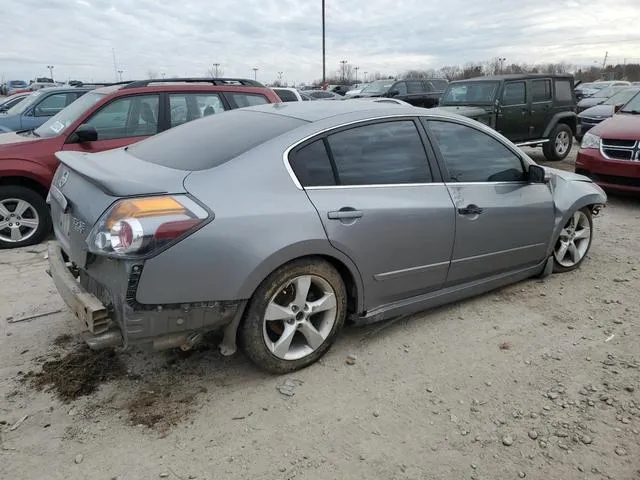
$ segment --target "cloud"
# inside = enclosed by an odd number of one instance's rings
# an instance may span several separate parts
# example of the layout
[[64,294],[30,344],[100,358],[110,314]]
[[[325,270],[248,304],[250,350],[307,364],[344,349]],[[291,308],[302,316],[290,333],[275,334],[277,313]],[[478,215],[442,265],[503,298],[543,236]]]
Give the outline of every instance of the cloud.
[[[114,80],[113,51],[126,79],[145,78],[148,71],[181,76],[203,76],[214,62],[220,64],[225,76],[254,77],[252,68],[258,67],[258,80],[271,81],[282,71],[284,80],[300,82],[320,78],[322,70],[321,1],[272,0],[160,2],[156,0],[23,0],[12,3],[0,16],[3,45],[0,55],[0,76],[28,79],[47,74],[46,65],[54,65],[54,76],[59,79]],[[565,61],[587,65],[601,61],[606,51],[613,62],[640,62],[640,34],[633,20],[638,14],[637,0],[613,0],[583,4],[574,0],[451,0],[435,2],[420,0],[326,0],[327,71],[335,71],[343,59],[365,71],[391,73],[485,60],[500,56],[507,57],[507,62]]]

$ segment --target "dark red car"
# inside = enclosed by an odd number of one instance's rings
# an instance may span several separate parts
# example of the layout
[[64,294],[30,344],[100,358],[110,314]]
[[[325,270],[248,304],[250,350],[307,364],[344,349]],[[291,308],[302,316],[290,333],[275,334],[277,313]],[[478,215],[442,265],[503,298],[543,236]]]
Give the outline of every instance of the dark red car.
[[54,155],[56,151],[70,150],[90,153],[123,147],[158,133],[199,118],[231,109],[267,103],[281,103],[280,99],[272,90],[253,80],[237,79],[163,79],[138,81],[96,89],[86,94],[58,113],[37,129],[0,134],[0,249],[30,245],[42,241],[51,229],[50,213],[45,200],[58,162]]
[[576,161],[575,172],[588,176],[605,189],[640,193],[640,93],[618,110],[616,114],[592,128],[584,135]]

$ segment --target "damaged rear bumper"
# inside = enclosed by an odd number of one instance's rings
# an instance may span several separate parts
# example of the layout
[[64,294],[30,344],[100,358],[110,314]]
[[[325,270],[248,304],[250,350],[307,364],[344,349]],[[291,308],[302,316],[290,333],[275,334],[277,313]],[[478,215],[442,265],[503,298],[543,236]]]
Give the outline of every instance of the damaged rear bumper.
[[103,271],[100,265],[88,267],[88,271],[78,271],[66,259],[60,244],[56,240],[48,243],[49,272],[59,293],[84,330],[85,341],[93,349],[136,344],[150,344],[157,350],[179,347],[187,351],[201,340],[204,333],[237,324],[247,301],[213,301],[196,303],[143,305],[135,302],[135,294],[141,266],[136,265],[129,275],[124,267],[120,272],[122,291],[113,286],[108,287],[98,279],[107,277],[106,272],[112,281],[114,270]]

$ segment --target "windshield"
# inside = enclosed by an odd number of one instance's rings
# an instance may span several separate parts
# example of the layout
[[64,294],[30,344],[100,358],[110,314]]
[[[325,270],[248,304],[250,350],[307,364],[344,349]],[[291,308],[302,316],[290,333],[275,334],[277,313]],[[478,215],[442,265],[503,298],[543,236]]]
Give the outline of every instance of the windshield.
[[27,83],[25,81],[13,80],[9,82],[11,88],[23,88],[27,87]]
[[395,82],[395,80],[391,79],[389,80],[385,80],[377,81],[373,82],[364,88],[360,93],[366,93],[379,94],[384,93],[390,89]]
[[636,95],[621,108],[619,112],[625,113],[629,113],[640,114],[640,95],[638,91],[635,91]]
[[611,87],[604,88],[600,90],[592,96],[594,97],[592,98],[608,98],[620,91],[623,87],[617,86],[609,86]]
[[15,105],[7,111],[7,115],[19,115],[23,113],[29,106],[33,105],[38,98],[42,95],[42,92],[34,92],[29,95],[21,102]]
[[46,122],[36,129],[35,133],[42,137],[51,137],[61,133],[72,124],[84,113],[92,106],[105,97],[105,94],[90,92],[85,94],[52,117]]
[[479,103],[484,104],[493,102],[495,98],[499,86],[499,82],[493,81],[474,81],[470,82],[466,82],[450,84],[442,98],[441,104],[451,104],[459,103],[463,104],[470,103]]
[[640,91],[640,89],[634,88],[626,89],[614,95],[602,103],[605,105],[609,105],[624,104],[628,102],[632,98]]

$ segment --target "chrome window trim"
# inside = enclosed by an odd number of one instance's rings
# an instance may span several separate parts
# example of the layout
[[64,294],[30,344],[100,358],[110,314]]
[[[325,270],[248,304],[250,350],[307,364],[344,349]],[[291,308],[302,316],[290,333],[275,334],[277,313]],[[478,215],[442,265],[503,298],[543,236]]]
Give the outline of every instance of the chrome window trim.
[[382,184],[360,185],[345,185],[323,186],[318,186],[306,187],[305,190],[326,190],[345,189],[378,188],[405,187],[416,187],[439,186],[455,187],[456,186],[485,185],[489,185],[493,186],[500,185],[528,185],[529,183],[525,181],[500,181],[496,182],[443,182],[421,183],[414,183]]

